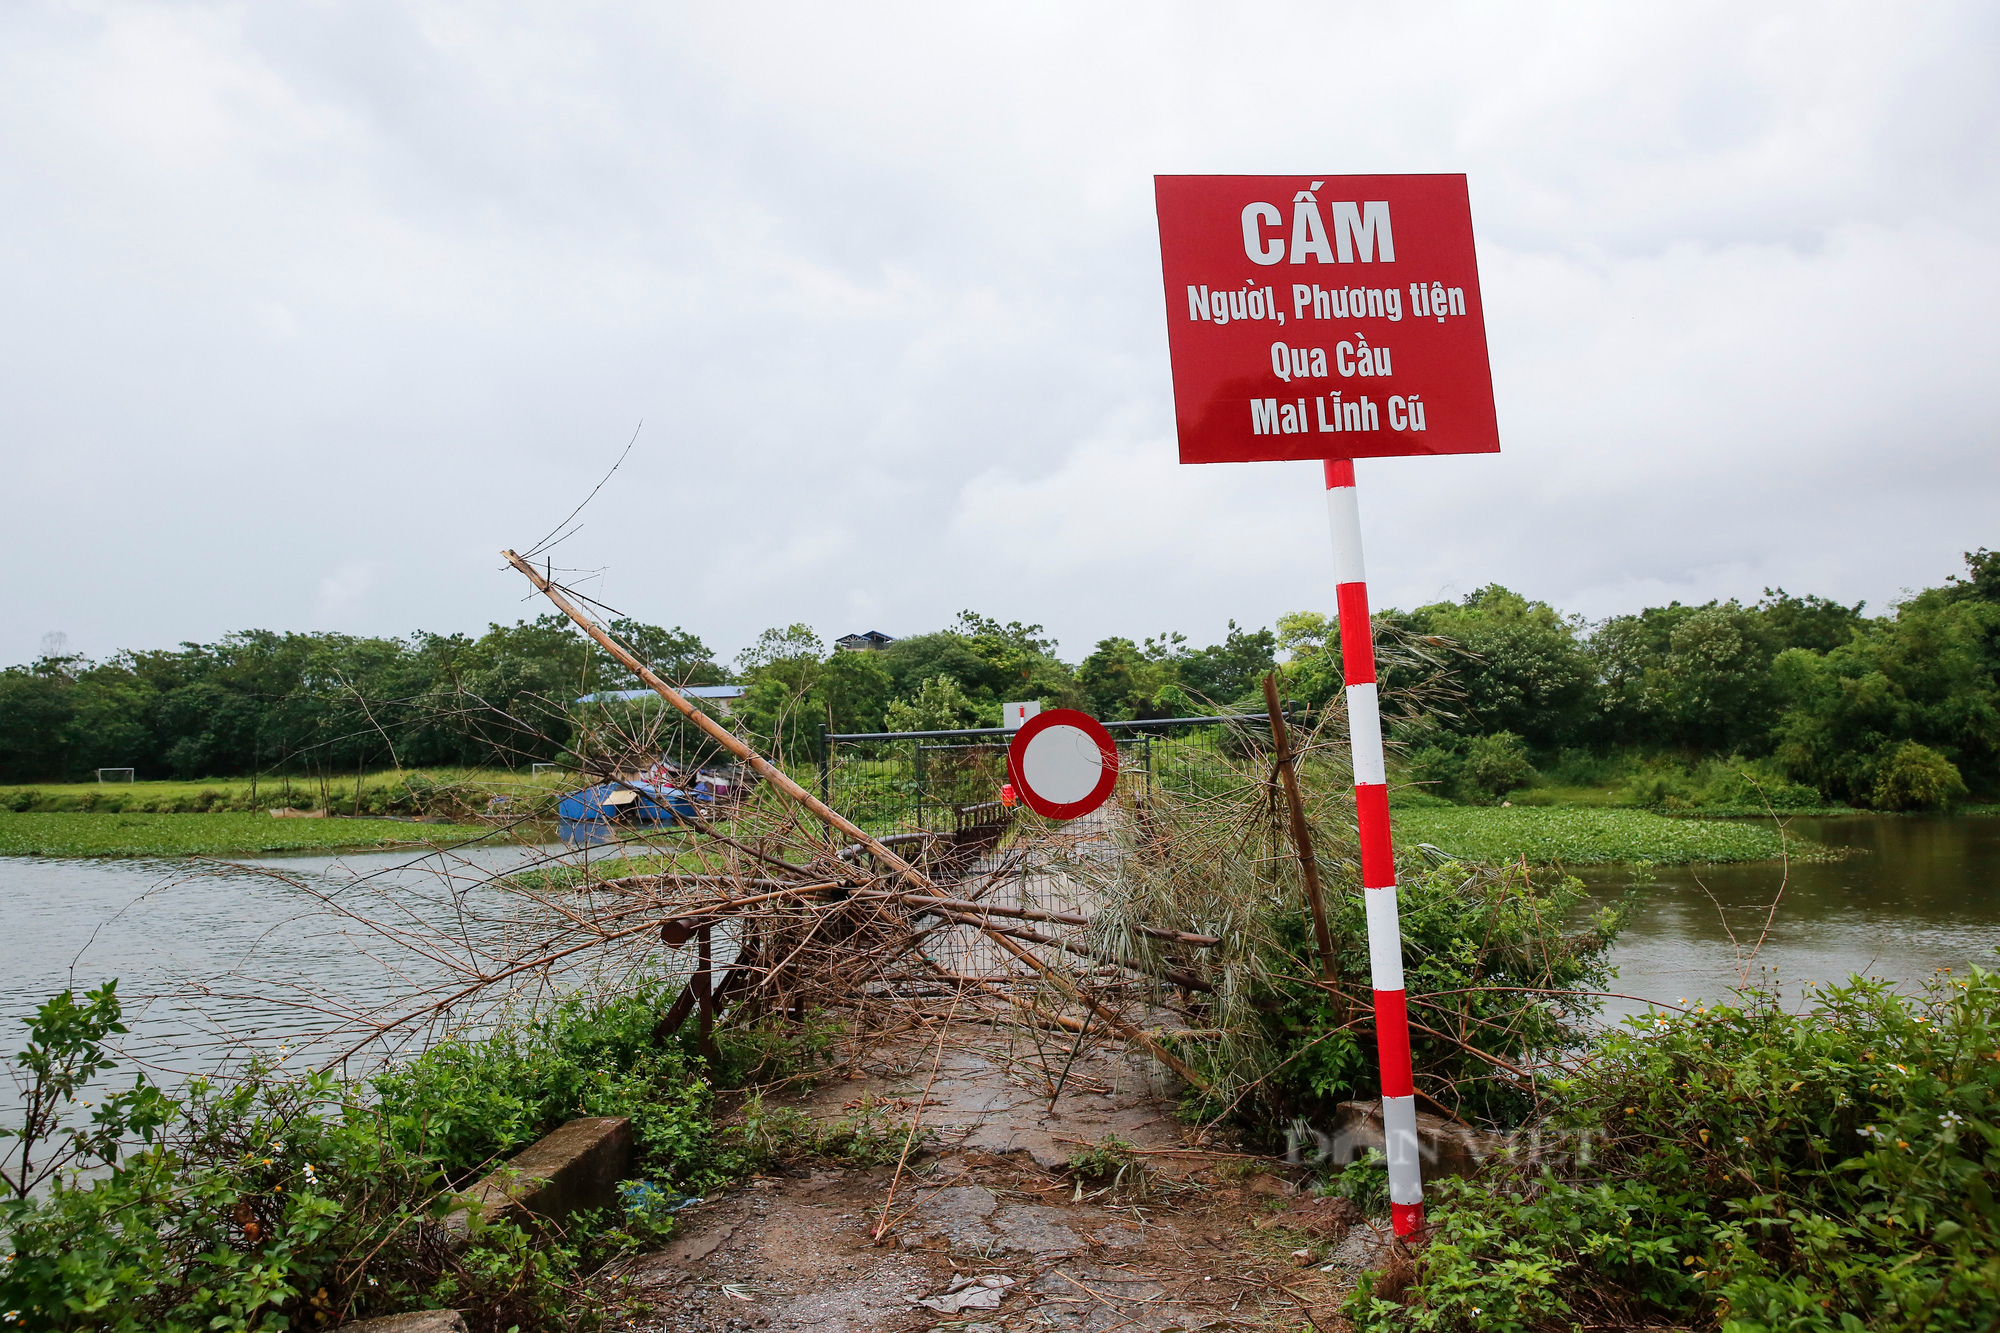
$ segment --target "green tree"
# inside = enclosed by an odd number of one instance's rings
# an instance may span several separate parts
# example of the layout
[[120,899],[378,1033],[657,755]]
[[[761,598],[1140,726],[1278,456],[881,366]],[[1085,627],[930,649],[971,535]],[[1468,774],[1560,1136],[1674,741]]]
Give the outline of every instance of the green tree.
[[787,627],[766,629],[738,658],[746,688],[735,713],[762,743],[780,755],[795,759],[811,754],[817,747],[818,730],[824,719],[823,708],[814,706],[812,695],[825,673],[824,646],[809,626],[797,623]]
[[1823,654],[1797,648],[1778,655],[1772,670],[1787,705],[1776,728],[1776,756],[1790,776],[1812,784],[1831,797],[1865,805],[1875,800],[1880,766],[1907,740],[1939,753],[1973,787],[1989,791],[2000,779],[2000,603],[1962,593],[1968,583],[1921,593],[1844,644]]
[[1179,689],[1179,664],[1185,650],[1186,636],[1171,631],[1137,644],[1123,636],[1102,639],[1078,667],[1077,683],[1090,711],[1101,720],[1126,720],[1173,716],[1184,706]]
[[1923,809],[1944,809],[1966,794],[1966,787],[1956,767],[1936,751],[1912,741],[1905,741],[1890,748],[1877,767],[1872,803],[1878,808],[1895,811]]
[[1768,588],[1753,610],[1758,623],[1758,630],[1773,654],[1791,648],[1806,648],[1818,651],[1826,651],[1844,644],[1865,626],[1863,601],[1849,606],[1813,595],[1794,597],[1782,590]]
[[1178,661],[1179,683],[1193,695],[1213,706],[1261,699],[1262,679],[1274,669],[1278,638],[1270,629],[1243,631],[1232,618],[1223,643],[1187,652]]
[[1529,600],[1496,584],[1467,595],[1460,603],[1441,603],[1420,608],[1403,619],[1414,634],[1450,640],[1462,653],[1449,666],[1463,700],[1450,727],[1467,735],[1513,732],[1536,750],[1551,750],[1584,736],[1594,718],[1597,695],[1594,668],[1579,638],[1579,623],[1564,618],[1544,602]]
[[940,675],[923,683],[914,698],[891,700],[886,709],[886,731],[922,731],[951,730],[975,726],[979,720],[979,709],[966,695],[955,679],[947,675]]
[[69,677],[46,667],[46,659],[30,667],[12,667],[0,673],[0,779],[15,782],[32,781],[69,776],[76,766],[66,737],[76,713]]
[[826,661],[812,691],[813,699],[826,726],[833,732],[871,732],[885,729],[884,714],[893,686],[892,675],[875,652],[836,651]]

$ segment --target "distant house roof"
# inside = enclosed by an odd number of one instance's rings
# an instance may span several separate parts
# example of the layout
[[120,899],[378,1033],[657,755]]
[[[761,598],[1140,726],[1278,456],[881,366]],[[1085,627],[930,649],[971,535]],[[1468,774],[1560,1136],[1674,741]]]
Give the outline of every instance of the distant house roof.
[[894,637],[884,634],[879,631],[872,630],[864,633],[848,634],[835,640],[836,647],[845,650],[873,650],[896,641]]
[[[741,697],[745,692],[745,686],[732,684],[728,685],[681,687],[678,692],[689,698],[727,700]],[[603,703],[660,697],[651,688],[634,690],[604,691],[577,698],[576,703]]]

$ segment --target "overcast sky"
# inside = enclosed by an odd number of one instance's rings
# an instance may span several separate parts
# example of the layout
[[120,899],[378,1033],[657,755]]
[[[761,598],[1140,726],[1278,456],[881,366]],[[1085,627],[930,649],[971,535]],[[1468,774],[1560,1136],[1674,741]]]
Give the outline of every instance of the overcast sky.
[[1074,661],[1100,636],[1182,629],[1198,643],[1332,601],[1326,522],[1315,464],[1176,465],[1152,174],[1466,172],[1471,185],[1503,448],[1498,456],[1367,461],[1358,470],[1375,601],[1410,606],[1497,582],[1589,616],[1782,586],[1875,605],[1961,569],[1960,551],[1999,544],[2000,10],[1990,4],[1167,5],[55,4],[0,7],[0,449],[9,576],[0,585],[0,662],[27,660],[51,631],[93,656],[255,627],[371,633],[476,629],[538,611],[495,552],[534,543],[583,498],[643,422],[630,456],[553,557],[620,611],[696,631],[726,657],[774,623],[901,634],[939,627],[961,608],[1045,623]]

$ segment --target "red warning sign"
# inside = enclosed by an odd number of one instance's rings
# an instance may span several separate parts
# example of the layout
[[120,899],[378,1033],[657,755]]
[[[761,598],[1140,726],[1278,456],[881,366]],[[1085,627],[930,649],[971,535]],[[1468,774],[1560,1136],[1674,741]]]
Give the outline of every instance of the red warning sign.
[[1380,176],[1158,176],[1156,187],[1181,463],[1496,452],[1499,445],[1466,182],[1464,175]]

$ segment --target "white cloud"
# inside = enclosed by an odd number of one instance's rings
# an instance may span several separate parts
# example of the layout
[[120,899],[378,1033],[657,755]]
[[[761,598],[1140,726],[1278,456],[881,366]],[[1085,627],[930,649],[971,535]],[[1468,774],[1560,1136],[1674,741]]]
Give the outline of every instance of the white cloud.
[[[1755,596],[1766,583],[1878,603],[1953,571],[1959,550],[1992,544],[2000,262],[1994,15],[1985,6],[1167,6],[551,8],[522,4],[240,8],[220,3],[13,6],[0,15],[0,444],[11,547],[35,569],[0,592],[0,660],[25,659],[49,623],[95,654],[260,626],[377,632],[470,629],[532,611],[492,552],[534,539],[587,492],[643,417],[640,446],[558,558],[604,570],[604,595],[627,612],[696,630],[727,655],[769,624],[921,631],[966,608],[1048,624],[1076,654],[1100,636],[1183,628],[1198,638],[1326,600],[1324,519],[1311,466],[1176,467],[1149,176],[1156,171],[1467,171],[1480,238],[1505,454],[1364,464],[1364,505],[1377,600],[1410,604],[1496,579],[1594,616],[1662,597]],[[301,571],[331,570],[317,596],[300,596]]]
[[368,596],[376,582],[377,564],[372,560],[347,560],[318,581],[315,617],[319,624],[338,624],[352,621],[365,615],[368,609]]

